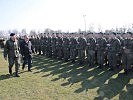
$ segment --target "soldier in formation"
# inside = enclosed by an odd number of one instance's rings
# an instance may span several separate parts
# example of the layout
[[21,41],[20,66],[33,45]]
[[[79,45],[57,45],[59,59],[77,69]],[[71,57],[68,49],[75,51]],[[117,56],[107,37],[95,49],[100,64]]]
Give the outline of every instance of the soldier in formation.
[[34,38],[32,38],[32,42],[33,46],[34,47],[37,54],[42,54],[48,57],[66,61],[70,61],[73,63],[77,62],[80,64],[82,64],[87,63],[88,67],[93,67],[98,66],[98,68],[102,68],[105,66],[107,67],[108,65],[109,70],[113,70],[117,68],[123,68],[126,74],[127,73],[130,71],[132,62],[133,62],[133,39],[131,33],[132,32],[129,32],[121,34],[121,35],[113,32],[109,34],[100,32],[98,33],[89,33],[85,35],[82,33],[78,34],[74,33],[52,33],[54,34],[45,33],[40,36],[34,36]]

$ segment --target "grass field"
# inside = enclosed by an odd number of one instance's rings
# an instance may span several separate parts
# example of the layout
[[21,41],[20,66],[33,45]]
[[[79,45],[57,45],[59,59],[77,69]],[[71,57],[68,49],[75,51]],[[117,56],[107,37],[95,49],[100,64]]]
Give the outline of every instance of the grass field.
[[41,56],[35,55],[33,59],[33,64],[32,71],[34,72],[28,72],[26,68],[23,72],[20,67],[20,78],[12,77],[9,76],[8,71],[8,66],[7,62],[3,59],[2,50],[0,50],[0,100],[133,100],[133,72],[128,75],[126,75],[122,74],[123,70],[118,70],[118,69],[113,72],[108,71],[107,68],[101,69],[94,68],[90,68],[85,65],[81,66],[76,64],[72,64],[69,62],[65,63],[62,61],[57,60],[48,58]]

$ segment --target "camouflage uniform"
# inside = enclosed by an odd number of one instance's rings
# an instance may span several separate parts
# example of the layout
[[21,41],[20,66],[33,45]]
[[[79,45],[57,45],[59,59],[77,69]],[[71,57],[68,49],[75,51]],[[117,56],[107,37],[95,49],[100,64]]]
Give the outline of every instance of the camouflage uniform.
[[95,55],[96,41],[94,38],[90,38],[88,39],[87,40],[87,46],[86,50],[88,62],[89,63],[88,66],[92,66],[93,68],[94,65]]
[[105,55],[106,51],[107,43],[105,38],[98,38],[96,42],[98,43],[96,44],[97,46],[96,50],[97,48],[97,61],[99,68],[103,67],[104,63]]
[[81,37],[79,37],[78,40],[77,48],[78,52],[78,58],[79,64],[83,64],[83,63],[85,59],[85,49],[87,44],[86,43],[86,39]]
[[42,42],[42,37],[38,37],[38,50],[40,56],[41,54]]
[[6,41],[4,48],[4,57],[7,57],[8,56],[9,69],[9,73],[12,74],[12,68],[15,62],[15,74],[18,75],[18,71],[20,66],[20,61],[19,57],[20,59],[19,54],[19,46],[18,41],[14,41],[11,39],[10,39]]
[[123,50],[122,61],[124,68],[125,73],[129,73],[127,72],[131,70],[131,65],[133,62],[133,39],[125,39],[124,42],[124,46],[125,48]]
[[76,50],[77,43],[77,39],[75,38],[70,38],[70,59],[72,62],[73,64],[75,62],[77,55],[77,48]]
[[64,60],[67,61],[68,61],[70,54],[70,49],[69,47],[70,45],[69,46],[70,42],[69,38],[65,37],[63,39],[63,48]]
[[63,56],[63,49],[62,51],[63,48],[62,47],[63,41],[61,37],[58,37],[57,40],[57,55],[59,60],[61,60]]
[[47,49],[48,50],[47,53],[48,57],[52,57],[52,40],[50,36],[48,36],[47,45],[48,46]]
[[44,36],[43,41],[43,54],[46,55],[47,51],[47,40],[48,40],[47,36]]
[[38,39],[39,38],[35,37],[35,52],[38,53]]
[[52,37],[52,54],[53,58],[56,58],[57,56],[57,52],[56,48],[57,38],[56,37]]
[[111,70],[113,70],[117,65],[118,55],[120,51],[121,45],[120,40],[117,38],[113,39],[111,39],[109,40],[108,53],[108,61],[110,69]]

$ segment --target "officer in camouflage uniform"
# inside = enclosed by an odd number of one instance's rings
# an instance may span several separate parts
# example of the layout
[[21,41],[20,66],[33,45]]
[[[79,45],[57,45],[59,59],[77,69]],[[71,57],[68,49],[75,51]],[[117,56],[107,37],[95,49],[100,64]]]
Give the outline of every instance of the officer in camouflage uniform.
[[77,55],[77,48],[76,48],[78,43],[76,37],[73,36],[73,33],[71,33],[70,42],[70,61],[71,59],[72,63],[76,63],[75,62]]
[[103,33],[99,32],[101,33],[97,33],[98,35],[98,37],[96,43],[97,57],[98,68],[102,68],[104,64],[106,51],[107,44],[106,40],[103,36]]
[[82,33],[81,33],[79,38],[78,39],[77,49],[78,51],[78,58],[79,64],[83,64],[84,60],[85,60],[85,50],[87,43],[86,44],[86,39],[84,37]]
[[70,41],[68,37],[67,38],[67,34],[64,34],[63,39],[63,48],[64,60],[67,61],[68,61],[70,54],[70,46],[69,48],[70,44],[69,46],[70,42]]
[[15,62],[15,76],[17,77],[21,77],[18,75],[18,71],[20,66],[20,62],[19,59],[20,61],[19,56],[19,45],[17,39],[16,41],[16,37],[14,33],[11,33],[10,35],[10,39],[6,41],[4,48],[4,57],[7,61],[7,56],[8,56],[9,70],[10,75],[12,75],[12,68]]
[[89,63],[88,66],[90,66],[94,67],[95,57],[96,41],[94,37],[93,38],[93,33],[89,33],[87,39],[87,43],[86,50],[88,62]]
[[110,69],[108,70],[112,70],[116,67],[117,67],[118,54],[119,54],[121,46],[120,40],[117,38],[116,39],[115,33],[111,33],[110,36],[109,44],[107,44],[108,48],[108,61]]
[[124,42],[123,40],[124,44],[123,42],[124,46],[123,44],[123,50],[122,61],[124,68],[124,73],[127,74],[128,74],[128,73],[131,69],[131,64],[133,64],[133,38],[131,36],[131,32],[126,32],[128,33],[124,34]]

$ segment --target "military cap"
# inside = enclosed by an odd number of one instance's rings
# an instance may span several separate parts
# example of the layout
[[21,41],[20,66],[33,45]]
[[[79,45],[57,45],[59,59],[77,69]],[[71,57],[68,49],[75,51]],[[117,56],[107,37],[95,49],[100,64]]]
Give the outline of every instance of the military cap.
[[99,32],[98,34],[103,34],[103,32]]
[[127,32],[127,34],[132,34],[132,32]]
[[111,33],[114,35],[116,35],[116,33],[114,32]]
[[10,36],[14,36],[15,34],[16,33],[11,33]]
[[87,35],[92,34],[94,33],[92,32],[88,32]]

